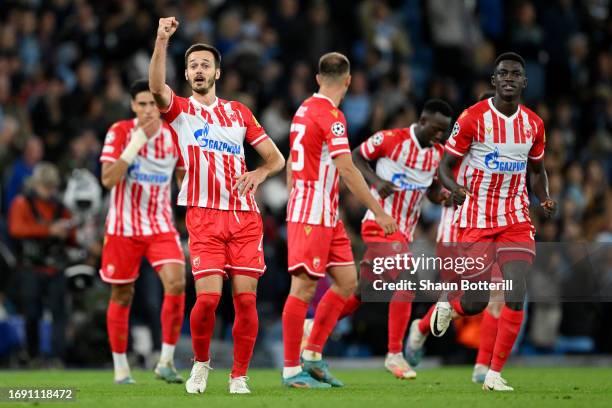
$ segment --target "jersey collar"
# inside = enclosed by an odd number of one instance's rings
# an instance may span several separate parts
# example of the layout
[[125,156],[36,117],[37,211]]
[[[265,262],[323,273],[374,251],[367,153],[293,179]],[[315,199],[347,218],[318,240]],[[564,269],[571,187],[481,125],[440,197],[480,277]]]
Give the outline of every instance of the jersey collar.
[[328,100],[335,109],[336,107],[336,106],[332,100],[328,97],[322,94],[318,93],[315,92],[312,96],[316,98],[320,98]]
[[493,97],[492,97],[488,99],[488,103],[490,107],[496,114],[497,115],[507,120],[513,121],[518,115],[521,110],[521,105],[519,104],[517,109],[515,113],[510,116],[507,116],[497,110],[493,103]]
[[210,111],[214,110],[218,105],[219,103],[219,98],[215,96],[215,100],[211,105],[207,105],[203,104],[195,99],[192,94],[189,98],[189,100],[193,103],[195,107],[199,107]]

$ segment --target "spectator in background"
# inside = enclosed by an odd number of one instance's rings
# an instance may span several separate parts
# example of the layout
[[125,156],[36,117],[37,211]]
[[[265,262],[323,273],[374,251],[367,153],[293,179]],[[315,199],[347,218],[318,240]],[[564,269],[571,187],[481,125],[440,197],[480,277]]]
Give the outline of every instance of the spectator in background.
[[4,208],[8,210],[14,198],[19,194],[26,179],[32,175],[35,165],[41,161],[44,155],[44,148],[41,140],[36,137],[31,137],[26,141],[22,157],[13,163],[11,167],[7,172],[7,178],[4,199]]
[[57,167],[50,163],[42,162],[35,166],[32,176],[28,179],[26,191],[15,198],[9,210],[9,235],[19,243],[19,275],[18,279],[22,292],[22,306],[25,312],[27,351],[33,364],[38,360],[40,339],[39,332],[39,321],[42,316],[44,305],[50,309],[52,317],[52,343],[50,359],[55,363],[61,363],[65,349],[65,330],[68,317],[66,299],[66,283],[63,271],[67,265],[66,248],[70,240],[74,241],[74,230],[71,225],[71,215],[58,198],[61,179]]

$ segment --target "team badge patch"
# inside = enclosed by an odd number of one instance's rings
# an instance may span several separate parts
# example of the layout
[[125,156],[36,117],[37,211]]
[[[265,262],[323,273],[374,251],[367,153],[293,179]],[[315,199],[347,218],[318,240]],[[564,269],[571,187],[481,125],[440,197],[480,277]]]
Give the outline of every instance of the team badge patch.
[[195,257],[194,257],[192,261],[192,265],[195,267],[199,267],[200,265],[200,258],[201,257],[197,256]]
[[380,146],[383,142],[384,137],[382,133],[379,132],[372,136],[372,144],[375,146]]
[[115,133],[111,131],[107,133],[105,139],[104,144],[108,144],[112,143],[115,139]]
[[336,136],[341,136],[345,134],[345,129],[344,125],[340,122],[334,122],[331,127],[331,129],[332,133]]
[[320,267],[321,263],[321,262],[319,257],[314,257],[313,260],[313,265],[315,269],[318,269]]
[[458,122],[455,122],[454,126],[453,127],[452,132],[450,136],[451,138],[456,136],[459,132],[460,130],[460,126]]

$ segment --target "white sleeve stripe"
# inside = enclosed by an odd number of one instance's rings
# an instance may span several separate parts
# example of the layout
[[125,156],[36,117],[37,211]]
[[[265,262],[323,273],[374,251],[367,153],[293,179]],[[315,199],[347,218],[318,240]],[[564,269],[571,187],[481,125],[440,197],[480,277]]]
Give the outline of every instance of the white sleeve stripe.
[[528,156],[529,159],[534,160],[538,160],[542,158],[543,158],[544,154],[544,151],[542,151],[542,153],[540,155],[536,156]]
[[257,138],[249,144],[254,145],[255,145],[267,138],[268,138],[268,136],[265,132],[264,134]]
[[451,153],[456,155],[459,156],[463,156],[465,155],[459,152],[447,145],[445,147],[446,151],[447,150]]
[[117,159],[113,157],[109,156],[106,156],[104,155],[100,157],[100,161],[113,162],[117,161]]
[[334,151],[330,153],[330,157],[332,157],[332,158],[341,154],[347,153],[349,154],[351,153],[349,149],[339,149],[341,150]]
[[360,152],[362,156],[368,160],[372,160],[371,159],[368,154],[366,148],[366,143],[362,143],[360,147]]

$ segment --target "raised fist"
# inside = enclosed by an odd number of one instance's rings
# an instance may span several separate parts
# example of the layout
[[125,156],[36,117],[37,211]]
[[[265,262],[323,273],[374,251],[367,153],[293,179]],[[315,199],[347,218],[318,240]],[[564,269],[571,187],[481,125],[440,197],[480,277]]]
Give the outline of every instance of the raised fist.
[[166,40],[170,38],[174,33],[177,29],[179,24],[177,19],[174,17],[169,17],[165,18],[160,18],[158,27],[157,36],[158,38]]

